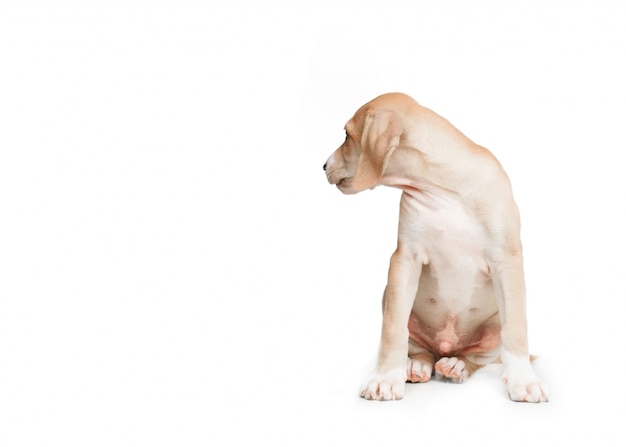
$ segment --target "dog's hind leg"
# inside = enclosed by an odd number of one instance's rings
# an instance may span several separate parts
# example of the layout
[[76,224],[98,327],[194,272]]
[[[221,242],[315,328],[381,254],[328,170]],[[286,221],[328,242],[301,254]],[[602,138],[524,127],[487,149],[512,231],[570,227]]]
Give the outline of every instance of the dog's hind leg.
[[416,347],[413,343],[409,342],[409,357],[407,361],[407,382],[420,383],[426,382],[431,379],[433,367],[435,360],[434,355],[428,351],[420,347]]

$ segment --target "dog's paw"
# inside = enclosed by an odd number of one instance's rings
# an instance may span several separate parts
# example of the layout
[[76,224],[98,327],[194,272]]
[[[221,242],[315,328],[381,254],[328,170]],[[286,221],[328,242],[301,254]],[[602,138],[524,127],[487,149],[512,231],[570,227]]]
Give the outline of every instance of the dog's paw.
[[398,400],[403,399],[406,379],[406,371],[403,369],[395,369],[386,373],[374,373],[362,388],[360,396],[368,400]]
[[438,377],[449,380],[456,383],[462,383],[469,375],[468,371],[466,370],[464,361],[455,357],[442,357],[435,365],[436,373]]
[[542,402],[547,402],[549,398],[547,390],[538,378],[533,369],[528,358],[516,356],[503,352],[502,357],[504,370],[503,377],[503,381],[506,385],[509,397],[512,401],[537,403]]
[[423,362],[422,360],[408,358],[407,363],[407,381],[415,383],[418,382],[426,382],[430,380],[432,375],[432,363]]
[[508,395],[511,400],[517,402],[529,402],[534,403],[547,402],[549,398],[547,391],[541,382],[537,380],[528,382],[526,381],[514,381],[506,377],[503,379],[507,385]]

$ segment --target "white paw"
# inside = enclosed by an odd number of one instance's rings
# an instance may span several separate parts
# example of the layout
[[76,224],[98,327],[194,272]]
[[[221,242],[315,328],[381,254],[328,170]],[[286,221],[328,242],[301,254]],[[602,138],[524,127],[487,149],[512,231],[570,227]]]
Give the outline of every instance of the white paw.
[[547,390],[538,378],[533,369],[527,356],[517,356],[509,353],[503,352],[502,357],[504,373],[503,374],[503,382],[506,384],[509,398],[513,401],[520,402],[530,402],[534,403],[547,402],[549,398]]
[[398,368],[386,373],[374,373],[363,387],[360,396],[368,400],[398,400],[403,398],[406,378],[406,370]]
[[442,357],[435,365],[435,369],[438,376],[442,378],[449,379],[454,382],[459,383],[463,382],[469,375],[465,368],[465,362],[455,357]]
[[407,363],[407,380],[414,383],[419,382],[426,382],[431,379],[432,373],[432,364],[424,362],[418,359],[414,359],[408,358]]
[[549,398],[547,391],[541,382],[537,380],[525,381],[512,380],[505,378],[504,380],[507,384],[508,396],[512,401],[521,402],[530,402],[532,403],[547,402]]

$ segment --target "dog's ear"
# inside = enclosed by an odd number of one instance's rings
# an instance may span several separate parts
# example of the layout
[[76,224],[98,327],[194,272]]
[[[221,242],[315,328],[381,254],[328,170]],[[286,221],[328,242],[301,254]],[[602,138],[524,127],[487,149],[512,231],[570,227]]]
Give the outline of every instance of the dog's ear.
[[356,190],[362,190],[374,187],[378,184],[382,177],[389,158],[395,149],[400,143],[400,138],[403,131],[402,124],[400,119],[396,112],[381,110],[376,110],[367,114],[364,121],[361,137],[361,153],[357,164],[357,168],[353,180],[353,188]]

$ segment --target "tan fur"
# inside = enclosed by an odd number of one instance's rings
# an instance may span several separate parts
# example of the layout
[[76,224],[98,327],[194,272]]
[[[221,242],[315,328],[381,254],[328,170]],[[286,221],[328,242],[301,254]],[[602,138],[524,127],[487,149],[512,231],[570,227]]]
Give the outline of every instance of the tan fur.
[[517,401],[546,401],[548,396],[530,366],[528,351],[525,305],[525,292],[519,215],[507,175],[493,155],[486,149],[475,144],[443,118],[403,94],[393,93],[380,96],[359,109],[346,125],[346,140],[330,157],[324,167],[329,182],[348,195],[383,185],[402,189],[397,249],[391,257],[387,286],[384,294],[382,332],[376,369],[362,390],[362,397],[380,400],[395,399],[403,397],[405,381],[422,382],[430,379],[433,369],[441,377],[461,382],[480,367],[501,357],[510,398]]

